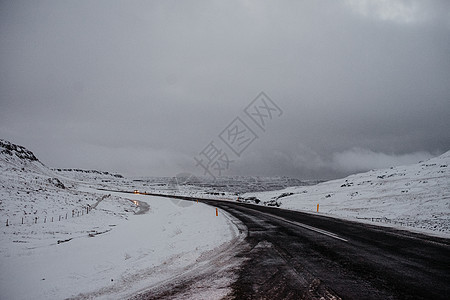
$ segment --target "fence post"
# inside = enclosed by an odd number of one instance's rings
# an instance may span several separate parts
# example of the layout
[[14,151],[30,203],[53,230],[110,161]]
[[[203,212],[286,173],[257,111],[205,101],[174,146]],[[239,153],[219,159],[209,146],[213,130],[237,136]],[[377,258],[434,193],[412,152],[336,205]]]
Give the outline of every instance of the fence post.
[[6,222],[6,226],[9,226],[9,221],[8,223],[9,220],[7,218]]
[[61,221],[61,216],[59,214],[59,221]]
[[46,216],[44,219],[44,223],[46,223]]
[[53,222],[53,215],[52,218],[51,222]]
[[67,218],[67,212],[65,218],[66,220]]
[[23,217],[22,218],[22,224],[24,224]]

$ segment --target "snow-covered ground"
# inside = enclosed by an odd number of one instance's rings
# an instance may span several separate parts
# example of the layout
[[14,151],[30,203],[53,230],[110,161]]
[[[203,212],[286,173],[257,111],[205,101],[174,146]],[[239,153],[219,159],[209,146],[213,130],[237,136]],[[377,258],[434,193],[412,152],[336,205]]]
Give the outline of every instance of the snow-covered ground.
[[[128,198],[140,201],[147,201],[151,209],[143,215],[129,215],[128,219],[111,217],[96,210],[72,222],[66,222],[26,225],[28,234],[19,226],[11,226],[2,232],[0,287],[2,294],[1,299],[38,299],[91,298],[120,299],[146,288],[153,286],[183,272],[185,268],[196,263],[204,252],[216,249],[236,236],[233,225],[221,211],[220,217],[216,217],[214,209],[201,203],[185,207],[175,205],[166,198],[151,197],[131,194]],[[106,224],[110,231],[89,237],[89,231]],[[63,238],[73,238],[69,241],[57,245],[57,240]],[[111,210],[112,203],[104,204]],[[226,296],[227,290],[223,290],[222,296]],[[108,197],[104,202],[112,202]],[[97,207],[102,208],[103,202]]]
[[[239,236],[233,218],[221,211],[217,217],[214,208],[200,203],[185,203],[164,198],[133,194],[111,193],[90,188],[85,182],[60,176],[42,164],[26,149],[0,140],[0,285],[0,299],[41,299],[90,298],[121,299],[139,291],[160,285],[169,279],[181,275],[194,266],[208,263],[208,259],[221,252]],[[208,294],[218,298],[225,296],[229,291],[226,286],[234,279],[231,275],[210,286],[215,291]]]
[[[245,179],[227,180],[224,190],[220,189],[220,182],[203,182],[197,186],[191,183],[173,184],[167,178],[153,179],[129,179],[116,174],[94,171],[66,170],[50,170],[25,148],[0,140],[0,299],[57,299],[70,298],[83,299],[92,298],[121,299],[149,288],[157,288],[189,272],[203,273],[214,259],[217,264],[218,254],[228,252],[235,241],[243,238],[236,227],[237,221],[222,211],[216,218],[214,208],[202,204],[136,194],[102,191],[97,188],[130,191],[136,189],[153,193],[185,195],[236,201],[237,195],[233,190],[236,185],[246,185]],[[320,214],[420,231],[450,238],[450,151],[438,157],[413,165],[372,171],[310,186],[289,187],[283,190],[247,193],[239,196],[240,201],[316,213],[318,203]],[[236,276],[227,271],[210,277],[208,283],[198,283],[196,293],[204,293],[205,298],[221,298],[231,291],[227,288]],[[266,180],[257,180],[255,186],[267,190],[277,185],[290,184],[280,177],[275,185]],[[243,186],[239,191],[249,189]],[[268,188],[263,187],[268,182]]]
[[380,225],[386,225],[450,238],[450,150],[440,156],[414,165],[393,167],[382,170],[375,170],[364,173],[352,175],[346,178],[325,182],[314,186],[292,187],[279,191],[255,193],[249,193],[242,195],[246,202],[253,203],[258,202],[263,205],[273,205],[281,208],[316,213],[319,203],[319,213],[332,216],[364,222],[375,222]]

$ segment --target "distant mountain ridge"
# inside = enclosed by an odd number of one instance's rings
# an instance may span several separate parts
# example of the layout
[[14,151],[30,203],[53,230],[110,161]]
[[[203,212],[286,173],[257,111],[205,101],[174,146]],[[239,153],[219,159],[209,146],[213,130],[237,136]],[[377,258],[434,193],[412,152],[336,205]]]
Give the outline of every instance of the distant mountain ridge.
[[114,174],[106,171],[88,170],[81,169],[65,168],[54,168],[51,170],[61,172],[70,172],[87,173],[94,174],[111,176],[119,178],[123,178],[124,177],[120,174]]

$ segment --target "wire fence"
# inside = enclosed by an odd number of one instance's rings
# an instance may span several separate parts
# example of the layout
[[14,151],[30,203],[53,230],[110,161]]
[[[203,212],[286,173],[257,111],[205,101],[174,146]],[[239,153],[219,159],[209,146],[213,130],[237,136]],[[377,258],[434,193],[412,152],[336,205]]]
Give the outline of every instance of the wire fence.
[[75,218],[83,216],[91,211],[94,207],[87,205],[80,208],[74,209],[68,212],[52,215],[47,214],[35,215],[28,215],[20,217],[7,218],[5,222],[0,223],[7,226],[7,227],[11,226],[35,224],[43,224],[47,223],[60,222],[66,220],[70,218]]

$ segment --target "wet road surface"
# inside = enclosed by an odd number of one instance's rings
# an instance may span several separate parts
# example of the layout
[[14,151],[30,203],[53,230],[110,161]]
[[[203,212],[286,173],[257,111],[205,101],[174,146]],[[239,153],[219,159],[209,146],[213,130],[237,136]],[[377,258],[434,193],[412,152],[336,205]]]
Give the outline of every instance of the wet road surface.
[[446,239],[436,238],[414,233],[342,220],[316,215],[273,208],[222,201],[200,200],[203,202],[225,210],[240,220],[248,229],[245,249],[235,255],[246,259],[239,272],[238,279],[233,285],[233,298],[240,299],[450,299],[450,241]]

